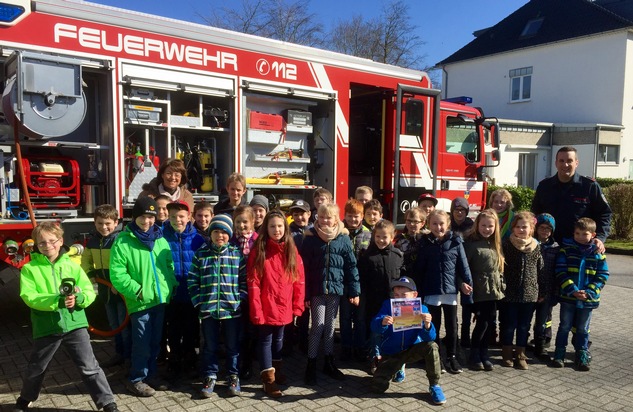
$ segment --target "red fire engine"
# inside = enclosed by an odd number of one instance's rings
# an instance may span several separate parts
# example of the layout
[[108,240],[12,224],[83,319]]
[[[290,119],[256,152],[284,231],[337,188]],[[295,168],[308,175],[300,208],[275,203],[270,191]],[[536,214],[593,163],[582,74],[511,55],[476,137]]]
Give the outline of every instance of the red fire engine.
[[0,65],[4,90],[2,100],[3,124],[0,128],[0,150],[3,182],[0,203],[0,259],[19,268],[25,254],[21,245],[28,237],[35,219],[61,219],[69,236],[89,230],[95,205],[113,203],[124,217],[146,183],[156,176],[159,159],[181,157],[189,167],[190,189],[197,200],[217,201],[228,175],[236,171],[246,175],[249,197],[258,192],[278,199],[311,198],[313,188],[324,187],[333,192],[336,202],[341,206],[360,184],[370,186],[387,209],[385,216],[401,224],[404,213],[424,191],[435,194],[445,209],[452,198],[465,196],[474,211],[484,207],[486,190],[485,167],[498,162],[497,119],[484,117],[482,110],[466,105],[465,98],[457,102],[441,102],[426,73],[293,44],[100,5],[59,0],[7,0],[0,3]]

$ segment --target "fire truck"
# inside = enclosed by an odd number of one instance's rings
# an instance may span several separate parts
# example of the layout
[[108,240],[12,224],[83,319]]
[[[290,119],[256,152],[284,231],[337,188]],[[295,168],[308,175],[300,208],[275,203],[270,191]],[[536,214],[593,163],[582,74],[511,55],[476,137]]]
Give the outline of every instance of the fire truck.
[[197,201],[217,202],[228,176],[235,171],[245,175],[249,197],[258,192],[282,204],[296,198],[311,200],[314,188],[323,187],[331,191],[337,204],[342,205],[359,185],[370,186],[386,208],[385,217],[402,224],[404,212],[425,192],[434,194],[444,209],[454,197],[467,197],[473,211],[484,207],[486,189],[485,168],[498,165],[499,145],[497,121],[469,104],[468,98],[444,102],[425,72],[397,67],[337,53],[176,20],[84,2],[60,0],[6,0],[0,3],[0,70],[3,88],[0,128],[0,213],[0,259],[9,266],[20,267],[27,259],[33,241],[26,242],[37,220],[60,220],[69,236],[90,231],[95,205],[113,203],[125,217],[144,186],[157,176],[157,166],[166,158],[182,158],[188,168],[189,188]]

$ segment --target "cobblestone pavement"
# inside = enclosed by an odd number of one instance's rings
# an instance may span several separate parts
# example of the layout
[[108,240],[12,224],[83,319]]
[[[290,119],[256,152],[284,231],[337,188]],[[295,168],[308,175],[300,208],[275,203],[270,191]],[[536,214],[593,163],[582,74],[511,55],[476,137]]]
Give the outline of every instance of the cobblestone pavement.
[[[365,369],[366,365],[358,363],[339,364],[348,376],[341,384],[320,373],[318,386],[309,387],[303,386],[303,375],[307,359],[297,351],[284,360],[290,385],[280,400],[264,398],[258,378],[243,383],[242,397],[229,398],[225,383],[218,385],[212,399],[199,399],[194,382],[185,382],[150,398],[135,398],[125,391],[123,370],[117,366],[106,371],[121,411],[201,411],[211,409],[223,411],[340,411],[397,410],[401,411],[441,409],[451,411],[633,411],[633,339],[632,335],[633,313],[633,257],[608,255],[612,278],[603,291],[601,307],[595,311],[591,324],[592,356],[591,372],[577,372],[571,367],[552,369],[532,358],[528,372],[497,366],[493,372],[475,372],[467,370],[457,375],[444,374],[440,380],[449,402],[440,407],[431,405],[424,371],[417,365],[408,365],[405,382],[392,385],[384,395],[376,396],[367,391],[370,379]],[[27,308],[18,297],[18,281],[0,288],[0,411],[11,410],[22,384],[21,377],[26,365],[32,342]],[[41,396],[31,409],[45,411],[96,410],[71,360],[60,350],[50,365]],[[97,358],[103,361],[112,354],[113,342],[96,338],[92,343]],[[499,347],[491,351],[495,362],[500,360]],[[558,314],[555,310],[554,327],[556,331]],[[568,363],[574,356],[568,353]]]

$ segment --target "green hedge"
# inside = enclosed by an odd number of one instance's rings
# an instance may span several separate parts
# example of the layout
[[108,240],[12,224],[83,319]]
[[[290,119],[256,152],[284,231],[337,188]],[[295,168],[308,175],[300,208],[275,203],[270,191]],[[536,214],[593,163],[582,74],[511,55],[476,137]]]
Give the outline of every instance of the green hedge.
[[605,189],[615,185],[621,184],[628,185],[633,185],[633,180],[629,180],[621,178],[596,178],[596,180],[600,185],[602,189]]
[[[597,180],[603,189],[609,203],[613,211],[612,222],[611,238],[618,239],[627,240],[633,237],[633,201],[633,182],[625,179],[602,178]],[[533,198],[535,194],[535,190],[526,187],[502,186],[489,185],[487,195],[488,202],[492,192],[498,189],[503,188],[507,190],[512,194],[515,211],[526,210],[530,210]]]
[[519,187],[504,185],[505,186],[500,186],[488,185],[487,200],[489,201],[491,193],[498,189],[502,188],[507,190],[511,193],[515,211],[526,210],[531,210],[532,200],[535,194],[535,190],[527,187]]
[[605,189],[604,192],[613,212],[612,219],[612,231],[611,236],[618,239],[629,240],[633,232],[633,208],[630,206],[633,205],[633,185],[629,184],[616,184]]

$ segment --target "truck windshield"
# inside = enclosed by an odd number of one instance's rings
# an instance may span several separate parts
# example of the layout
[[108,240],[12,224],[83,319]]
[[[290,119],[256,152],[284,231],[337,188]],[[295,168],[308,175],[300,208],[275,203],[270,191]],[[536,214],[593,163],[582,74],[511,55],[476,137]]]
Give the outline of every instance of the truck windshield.
[[472,163],[480,161],[479,157],[480,149],[480,140],[478,128],[474,123],[472,124],[465,123],[462,118],[454,117],[447,117],[446,136],[446,149],[447,153],[462,154],[467,161]]

